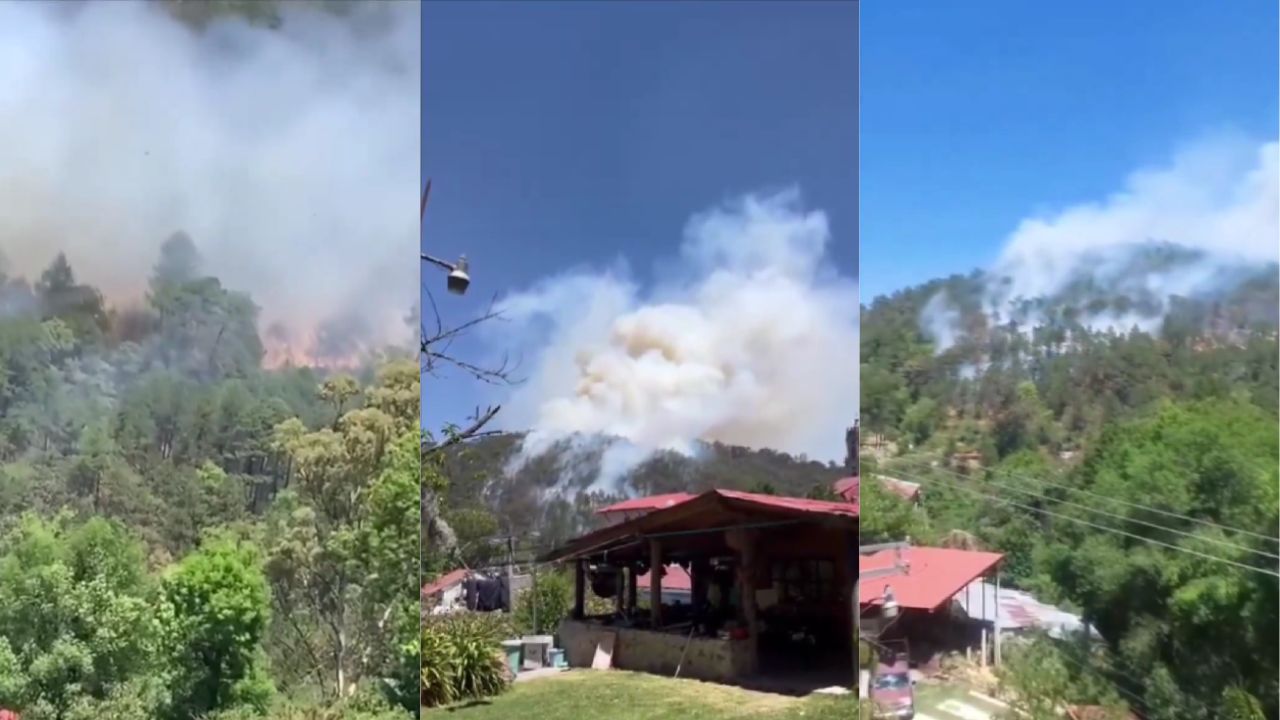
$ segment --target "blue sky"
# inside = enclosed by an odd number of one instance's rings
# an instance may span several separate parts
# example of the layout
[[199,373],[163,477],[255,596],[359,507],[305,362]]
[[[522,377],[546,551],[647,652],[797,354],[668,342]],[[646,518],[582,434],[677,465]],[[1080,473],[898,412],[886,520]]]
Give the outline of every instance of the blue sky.
[[[543,278],[583,265],[606,266],[623,257],[642,282],[651,277],[654,263],[675,253],[689,215],[745,192],[798,183],[809,206],[828,212],[834,240],[833,260],[845,275],[857,274],[856,7],[847,3],[817,2],[678,3],[428,2],[423,5],[422,169],[434,184],[424,226],[423,249],[441,256],[469,255],[474,277],[472,292],[464,298],[435,293],[447,323],[470,318],[493,296],[520,290]],[[456,420],[501,395],[455,376],[443,381],[425,378],[423,417],[428,429]],[[424,277],[434,290],[444,283],[425,267]]]
[[1104,2],[1037,3],[1007,0],[974,3],[935,2],[866,2],[861,10],[861,300],[931,278],[988,265],[1020,219],[1044,209],[1103,199],[1135,168],[1166,163],[1178,147],[1207,134],[1231,131],[1262,141],[1277,138],[1277,5],[1261,0],[1222,3]]

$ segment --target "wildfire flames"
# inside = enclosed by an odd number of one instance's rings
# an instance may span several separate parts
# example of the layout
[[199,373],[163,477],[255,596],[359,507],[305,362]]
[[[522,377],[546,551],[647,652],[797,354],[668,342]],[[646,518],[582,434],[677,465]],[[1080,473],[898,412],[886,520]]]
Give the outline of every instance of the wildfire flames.
[[285,338],[264,338],[264,354],[262,362],[264,368],[273,370],[277,369],[307,367],[349,371],[357,370],[369,357],[368,351],[362,348],[340,355],[319,352],[317,343],[313,338],[302,342],[291,342]]

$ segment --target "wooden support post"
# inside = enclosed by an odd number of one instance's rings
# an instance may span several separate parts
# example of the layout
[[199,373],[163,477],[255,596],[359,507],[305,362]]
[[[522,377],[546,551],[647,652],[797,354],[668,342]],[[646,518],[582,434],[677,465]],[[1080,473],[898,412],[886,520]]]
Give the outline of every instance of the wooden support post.
[[614,605],[615,613],[622,614],[626,581],[625,572],[623,568],[618,568],[614,578]]
[[649,592],[651,623],[653,630],[662,626],[661,579],[663,566],[661,545],[659,539],[651,538],[649,543],[650,557],[650,575]]
[[578,558],[575,562],[575,594],[574,599],[573,618],[580,621],[585,615],[585,560]]
[[710,573],[710,562],[704,558],[693,560],[690,566],[691,582],[691,601],[696,613],[704,608],[707,598],[708,581]]
[[634,615],[637,607],[638,585],[639,574],[638,574],[636,565],[632,564],[627,567],[628,578],[627,587],[626,612],[630,615]]
[[749,673],[755,673],[759,667],[759,627],[755,585],[756,566],[758,562],[756,536],[753,532],[739,529],[729,531],[728,544],[737,551],[739,556],[738,581],[742,617],[747,628],[750,663]]

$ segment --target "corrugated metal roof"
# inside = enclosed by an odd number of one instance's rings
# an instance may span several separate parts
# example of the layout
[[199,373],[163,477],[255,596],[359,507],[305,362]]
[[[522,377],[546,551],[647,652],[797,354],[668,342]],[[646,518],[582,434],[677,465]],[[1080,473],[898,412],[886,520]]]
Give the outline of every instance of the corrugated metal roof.
[[[661,579],[661,589],[672,591],[692,591],[691,577],[679,564],[665,565],[665,573]],[[647,588],[650,580],[650,573],[646,572],[637,579],[637,588]]]
[[662,509],[670,507],[695,497],[695,495],[689,493],[679,492],[631,499],[610,505],[597,510],[598,514]]
[[975,581],[967,586],[955,599],[969,617],[994,624],[998,608],[1001,629],[1014,631],[1028,629],[1043,630],[1053,637],[1060,638],[1068,636],[1084,629],[1084,624],[1079,616],[1039,601],[1028,593],[1007,587],[1001,587],[997,596],[995,584],[983,581]]
[[859,512],[856,503],[826,501],[792,497],[768,495],[728,490],[722,490],[716,489],[708,492],[718,494],[723,497],[735,499],[759,506],[779,508],[821,514],[857,517]]
[[848,502],[858,504],[859,500],[859,477],[856,476],[838,479],[833,485],[834,492]]
[[[903,573],[860,581],[860,602],[865,605],[877,602],[882,597],[886,586],[891,588],[895,599],[901,607],[932,611],[941,606],[1000,562],[1003,554],[930,547],[909,547],[900,555],[908,567]],[[898,558],[895,550],[885,550],[859,559],[859,574],[892,567]]]
[[920,484],[886,476],[880,476],[881,481],[887,489],[906,500],[913,501],[917,499],[921,490]]
[[555,561],[616,548],[625,542],[634,545],[639,536],[669,533],[683,534],[724,530],[728,527],[746,524],[743,516],[757,515],[762,520],[794,521],[810,517],[839,518],[849,530],[857,526],[858,506],[852,503],[824,501],[715,489],[675,504],[658,509],[570,540],[567,544],[544,555],[541,561]]
[[[877,474],[878,479],[885,488],[907,501],[917,501],[921,488],[919,484]],[[834,492],[850,502],[857,503],[859,499],[859,476],[840,478],[833,485]]]
[[423,597],[431,596],[452,586],[463,581],[470,575],[470,571],[466,569],[460,569],[452,571],[429,583],[425,584],[422,588],[421,593]]

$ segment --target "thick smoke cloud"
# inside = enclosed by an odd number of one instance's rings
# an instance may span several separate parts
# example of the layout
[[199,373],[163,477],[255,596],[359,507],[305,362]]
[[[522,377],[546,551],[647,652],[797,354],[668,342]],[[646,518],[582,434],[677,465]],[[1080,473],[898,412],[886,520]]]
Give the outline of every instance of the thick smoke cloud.
[[612,436],[623,439],[604,455],[602,475],[616,477],[658,449],[695,455],[698,440],[771,448],[822,460],[842,460],[845,451],[844,430],[856,416],[858,395],[858,304],[856,283],[831,268],[824,253],[832,240],[825,214],[803,209],[798,190],[767,196],[750,196],[694,216],[687,225],[678,261],[668,265],[665,281],[647,291],[631,280],[624,266],[597,273],[578,272],[551,279],[507,299],[500,308],[510,321],[501,327],[504,338],[537,336],[533,375],[510,402],[511,420],[518,426],[534,428],[525,445],[525,455],[533,455],[561,439]]
[[200,32],[176,21],[158,3],[76,3],[0,3],[0,220],[0,246],[16,271],[35,275],[61,249],[84,281],[100,286],[112,302],[123,306],[141,299],[161,243],[178,229],[187,232],[199,248],[204,269],[229,287],[250,292],[262,309],[263,340],[313,354],[350,351],[354,345],[406,343],[412,339],[403,317],[416,292],[418,269],[411,256],[417,230],[420,13],[417,2],[364,4],[347,17],[284,3],[284,23],[277,29],[254,28],[240,21],[220,21]]
[[[1158,328],[1169,306],[1170,296],[1191,296],[1211,292],[1249,268],[1259,268],[1280,258],[1280,147],[1274,140],[1260,144],[1236,137],[1217,137],[1186,146],[1164,166],[1137,170],[1126,179],[1121,190],[1103,200],[1071,206],[1051,214],[1024,219],[1009,236],[995,265],[988,269],[987,312],[998,323],[1010,319],[1012,305],[1021,299],[1052,298],[1081,280],[1144,299],[1134,308],[1118,315],[1114,310],[1082,318],[1085,325],[1098,329]],[[956,342],[958,316],[945,297],[937,296],[921,313],[921,329],[936,341],[940,352]],[[1158,247],[1177,248],[1181,260],[1164,264],[1135,261]],[[1036,317],[1012,318],[1035,325]]]

